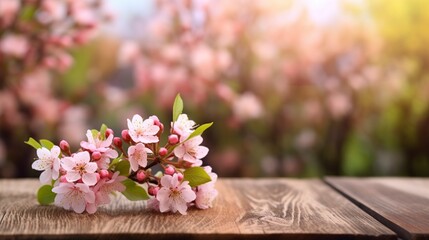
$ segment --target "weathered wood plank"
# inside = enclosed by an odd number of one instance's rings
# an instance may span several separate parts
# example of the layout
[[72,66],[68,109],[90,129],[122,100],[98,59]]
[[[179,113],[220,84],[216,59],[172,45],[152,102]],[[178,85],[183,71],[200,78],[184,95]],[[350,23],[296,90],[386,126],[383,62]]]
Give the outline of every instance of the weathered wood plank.
[[177,238],[181,237],[202,238],[260,238],[267,235],[285,239],[357,239],[396,239],[395,234],[319,180],[267,179],[256,180],[246,179],[221,179],[216,186],[220,193],[214,208],[207,210],[190,210],[187,215],[157,213],[147,209],[144,202],[130,202],[120,196],[116,197],[111,205],[101,208],[95,215],[77,214],[52,206],[39,206],[34,195],[39,185],[38,180],[0,180],[0,215],[4,215],[0,225],[0,237],[31,238],[49,237],[54,238],[62,237],[69,238],[83,237],[112,238],[126,237]]
[[344,178],[329,177],[324,180],[342,193],[359,206],[381,222],[396,232],[401,238],[408,239],[429,239],[429,179],[417,178]]

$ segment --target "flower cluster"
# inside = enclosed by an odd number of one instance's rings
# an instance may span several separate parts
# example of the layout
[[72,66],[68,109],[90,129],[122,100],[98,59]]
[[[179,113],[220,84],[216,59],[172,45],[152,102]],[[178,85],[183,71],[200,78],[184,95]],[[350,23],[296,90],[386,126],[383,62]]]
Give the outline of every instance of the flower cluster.
[[[110,195],[115,192],[120,192],[130,200],[150,200],[150,206],[162,212],[179,212],[185,215],[188,207],[193,205],[200,209],[210,208],[217,194],[215,187],[217,176],[209,166],[202,167],[202,160],[208,153],[209,149],[201,144],[203,140],[201,135],[212,123],[197,126],[195,122],[189,119],[187,115],[182,113],[183,103],[179,95],[175,99],[173,110],[173,119],[166,144],[161,146],[160,139],[161,135],[164,131],[164,126],[156,116],[151,116],[145,119],[137,114],[127,120],[128,128],[123,130],[119,137],[115,137],[114,132],[103,124],[100,130],[88,130],[86,134],[87,140],[81,142],[79,151],[71,153],[69,144],[63,139],[58,146],[45,139],[39,142],[31,138],[26,143],[36,148],[38,159],[31,164],[33,169],[41,171],[40,180],[43,185],[38,192],[38,199],[41,204],[48,204],[53,202],[60,207],[80,213],[86,212],[91,213],[96,212],[98,206],[110,203]],[[152,172],[154,166],[159,166],[162,171]]]

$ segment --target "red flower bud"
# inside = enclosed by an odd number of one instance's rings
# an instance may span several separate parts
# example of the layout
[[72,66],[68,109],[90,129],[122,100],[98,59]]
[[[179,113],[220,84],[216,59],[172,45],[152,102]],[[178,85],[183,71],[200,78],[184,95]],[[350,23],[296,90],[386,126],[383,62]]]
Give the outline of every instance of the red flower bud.
[[100,160],[101,158],[101,153],[97,151],[96,151],[92,153],[92,158],[96,161]]
[[60,148],[63,152],[67,152],[67,154],[70,150],[70,146],[68,142],[64,140],[61,140],[60,143]]
[[105,178],[109,177],[109,171],[104,169],[102,170],[100,170],[99,173],[101,178]]
[[114,137],[113,140],[114,145],[119,148],[123,147],[122,146],[122,140],[118,137]]
[[139,182],[143,182],[146,177],[146,175],[145,171],[141,170],[139,171],[138,171],[136,175],[137,179]]
[[159,188],[157,185],[156,187],[152,186],[150,188],[149,186],[148,192],[150,195],[155,196],[156,196],[159,190]]
[[175,173],[175,169],[171,166],[167,166],[165,169],[165,174],[169,175],[173,175]]
[[174,134],[170,134],[172,135],[169,135],[168,139],[168,143],[172,145],[174,145],[178,143],[179,141],[178,135]]
[[130,142],[131,140],[131,138],[128,132],[129,131],[125,129],[125,131],[124,129],[121,133],[122,139],[126,142]]
[[168,150],[166,148],[162,147],[159,149],[159,155],[161,156],[165,156],[168,152]]
[[109,129],[106,129],[105,136],[107,139],[110,135],[114,135],[114,133],[112,129],[108,128]]

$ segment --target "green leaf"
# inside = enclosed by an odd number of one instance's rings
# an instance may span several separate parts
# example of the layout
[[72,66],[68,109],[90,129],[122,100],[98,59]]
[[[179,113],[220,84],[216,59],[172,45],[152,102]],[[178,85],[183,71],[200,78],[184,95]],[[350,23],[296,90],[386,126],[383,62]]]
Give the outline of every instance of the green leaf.
[[94,139],[98,139],[99,135],[99,131],[95,129],[92,129],[91,132]]
[[27,5],[21,10],[20,17],[22,20],[27,21],[31,20],[34,16],[37,10],[35,6],[31,5]]
[[209,123],[207,123],[200,126],[192,132],[188,138],[186,139],[188,140],[196,136],[197,136],[201,135],[204,131],[213,125],[213,122]]
[[52,188],[54,188],[50,185],[42,185],[44,186],[40,187],[37,193],[37,198],[38,202],[42,205],[48,205],[54,202],[54,201],[56,194],[57,193],[52,192]]
[[202,167],[191,167],[193,168],[189,168],[184,171],[184,179],[185,181],[189,181],[189,185],[192,187],[195,187],[211,181],[211,179],[210,177]]
[[104,124],[102,124],[100,130],[101,138],[104,139],[105,139],[105,135],[107,128],[108,127]]
[[133,181],[131,179],[127,179],[122,182],[125,186],[126,188],[122,193],[127,199],[132,201],[145,200],[149,199],[149,197],[145,189],[138,185]]
[[122,158],[122,154],[117,158],[113,159],[109,165],[109,168],[110,170],[115,169],[116,165],[120,162]]
[[180,96],[180,94],[177,94],[177,95],[174,102],[173,107],[173,122],[175,122],[178,118],[181,113],[182,113],[183,109],[183,101]]
[[116,164],[115,171],[119,171],[120,173],[120,175],[124,176],[128,176],[130,172],[130,162],[126,160],[122,160],[124,161],[120,161],[117,165]]
[[28,141],[24,142],[25,143],[31,146],[36,149],[42,148],[42,146],[34,139],[30,137]]
[[41,139],[40,142],[42,146],[50,150],[51,150],[54,145],[51,141],[45,139]]

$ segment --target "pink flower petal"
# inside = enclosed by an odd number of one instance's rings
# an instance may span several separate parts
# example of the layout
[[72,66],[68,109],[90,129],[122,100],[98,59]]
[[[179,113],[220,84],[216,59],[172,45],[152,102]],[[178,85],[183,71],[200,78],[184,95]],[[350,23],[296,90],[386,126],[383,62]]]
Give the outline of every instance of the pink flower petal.
[[196,148],[196,152],[195,156],[198,160],[199,159],[203,158],[208,154],[209,150],[207,147],[203,146],[197,146]]
[[64,176],[66,176],[66,180],[69,182],[73,182],[79,180],[81,177],[79,173],[75,171],[71,170],[73,171],[68,171],[66,175]]
[[73,158],[69,157],[66,157],[61,160],[61,166],[67,171],[69,171],[73,169],[76,165],[76,163],[75,163]]
[[161,184],[162,186],[167,188],[174,187],[176,187],[171,184],[172,180],[173,177],[169,175],[164,175],[161,179]]
[[74,201],[72,201],[72,209],[77,213],[83,213],[86,207],[86,203],[85,203],[84,199],[74,199]]
[[85,168],[86,172],[90,173],[94,173],[97,169],[98,168],[96,163],[94,162],[90,162],[86,164]]
[[184,146],[182,145],[177,146],[174,150],[174,153],[176,157],[181,158],[183,158],[184,154],[185,156],[186,151]]
[[92,186],[96,184],[97,182],[97,178],[95,173],[86,173],[82,175],[82,181],[86,184],[90,186]]

